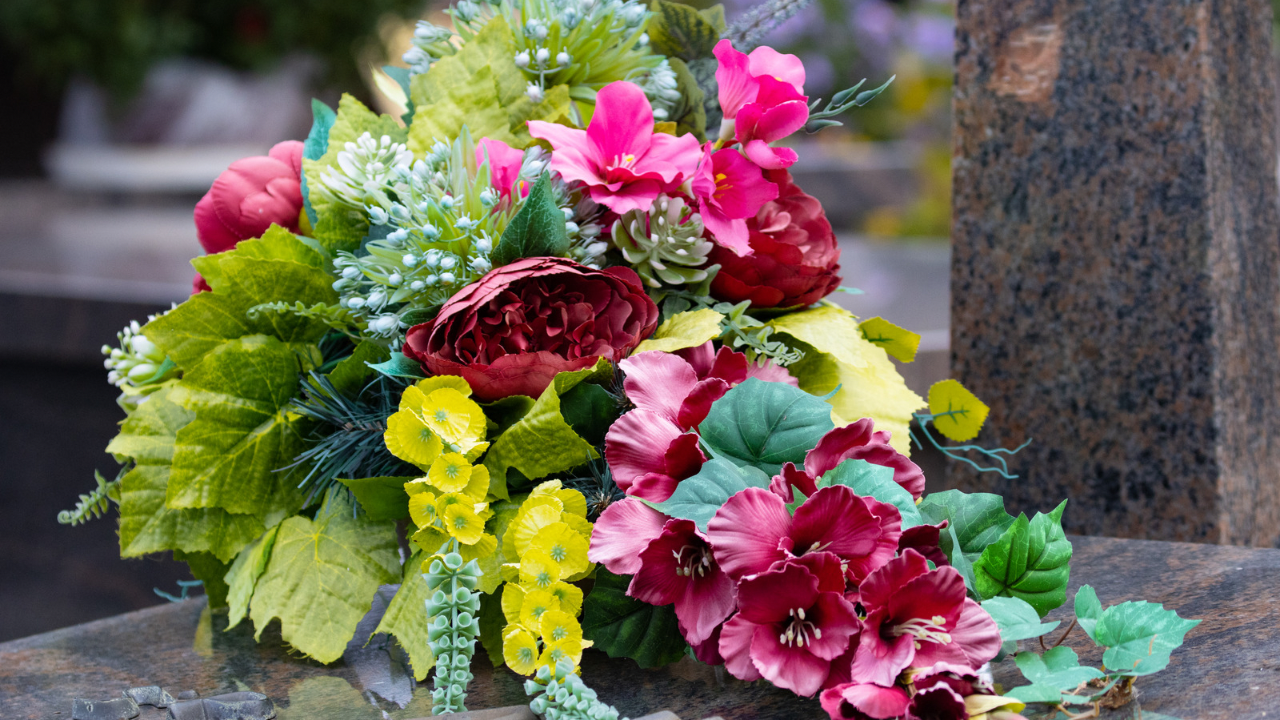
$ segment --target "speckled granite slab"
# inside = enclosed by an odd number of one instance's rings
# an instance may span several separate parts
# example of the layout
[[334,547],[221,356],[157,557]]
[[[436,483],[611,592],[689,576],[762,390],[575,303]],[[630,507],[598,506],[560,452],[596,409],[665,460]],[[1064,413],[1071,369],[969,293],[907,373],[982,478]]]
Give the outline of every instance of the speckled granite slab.
[[1035,442],[1012,462],[1020,478],[1009,482],[953,464],[950,486],[1006,494],[1012,511],[1048,509],[1070,496],[1065,525],[1081,533],[1272,546],[1280,540],[1280,317],[1280,224],[1278,220],[1271,14],[1266,0],[959,0],[954,135],[954,211],[952,282],[952,363],[954,375],[992,406],[983,443],[1012,447],[1031,437]]

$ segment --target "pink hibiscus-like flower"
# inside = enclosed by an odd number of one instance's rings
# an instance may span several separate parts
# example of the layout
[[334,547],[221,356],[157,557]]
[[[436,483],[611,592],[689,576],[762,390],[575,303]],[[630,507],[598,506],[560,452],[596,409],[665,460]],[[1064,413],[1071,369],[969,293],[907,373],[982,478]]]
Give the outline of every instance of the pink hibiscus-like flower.
[[627,594],[649,604],[659,606],[673,604],[682,634],[691,645],[703,644],[735,609],[735,585],[715,562],[712,549],[706,539],[691,520],[673,519],[667,521],[660,535],[651,541],[640,554],[641,567],[634,576]]
[[793,496],[791,488],[795,487],[807,496],[817,491],[816,481],[846,460],[855,459],[894,469],[894,481],[909,492],[919,501],[925,491],[925,476],[919,467],[889,444],[890,436],[888,432],[874,430],[874,422],[869,418],[864,418],[846,426],[835,428],[824,435],[815,447],[806,454],[802,469],[797,469],[793,463],[786,463],[770,487],[790,503]]
[[1001,644],[997,625],[983,609],[967,597],[963,580],[959,572],[950,566],[930,570],[924,556],[908,548],[902,554],[871,573],[860,586],[860,601],[866,612],[865,627],[850,671],[855,681],[890,686],[907,667],[925,667],[944,662],[970,667],[980,667],[997,655]]
[[854,606],[842,594],[844,582],[838,570],[820,577],[803,564],[789,563],[778,568],[744,578],[738,585],[739,612],[722,627],[719,646],[727,671],[743,680],[765,678],[775,685],[806,697],[821,689],[830,671],[832,661],[844,655],[861,628]]
[[762,206],[778,197],[779,187],[766,179],[758,166],[734,149],[722,149],[712,153],[713,143],[707,143],[701,164],[692,179],[691,188],[699,204],[699,212],[706,229],[710,231],[715,242],[738,256],[751,254],[747,218],[754,217]]
[[904,687],[896,686],[884,687],[868,683],[857,683],[847,682],[825,689],[820,696],[821,706],[829,715],[832,720],[888,720],[905,716],[910,704],[910,699]]
[[503,198],[508,198],[517,187],[521,196],[527,195],[528,187],[520,183],[520,174],[523,162],[524,151],[511,147],[502,141],[491,138],[483,138],[477,144],[475,152],[477,164],[489,163],[491,185],[498,189]]
[[860,497],[845,485],[817,489],[791,516],[781,496],[760,488],[748,488],[733,495],[708,523],[708,535],[715,550],[715,558],[730,577],[737,579],[766,571],[779,562],[817,552],[830,553],[840,558],[849,580],[857,584],[895,555],[901,533],[901,516],[897,508],[868,497]]
[[640,556],[647,546],[662,533],[669,517],[634,498],[626,498],[608,505],[597,520],[591,534],[588,557],[591,562],[604,565],[610,572],[620,575],[634,575],[640,570],[642,563]]
[[701,157],[701,146],[691,134],[680,137],[655,132],[652,107],[641,89],[631,82],[618,81],[604,86],[597,95],[595,109],[587,129],[583,131],[548,122],[532,121],[528,123],[530,134],[536,138],[547,140],[553,148],[549,167],[568,181],[582,182],[586,185],[593,200],[619,214],[634,210],[648,210],[660,192],[677,187],[693,174]]
[[467,380],[479,400],[489,402],[516,394],[538,397],[558,373],[592,367],[602,357],[615,362],[624,358],[657,327],[658,309],[631,268],[592,269],[563,258],[533,256],[493,270],[449,299],[434,319],[407,330],[403,352],[431,374],[459,375]]
[[774,148],[769,144],[794,133],[804,126],[809,117],[808,98],[802,93],[805,77],[803,65],[795,56],[782,54],[763,46],[754,50],[749,56],[734,49],[728,40],[721,40],[713,51],[719,63],[716,74],[719,90],[719,98],[724,118],[721,135],[725,140],[729,130],[751,160],[762,168],[775,169],[790,167],[797,159],[796,152],[788,148]]

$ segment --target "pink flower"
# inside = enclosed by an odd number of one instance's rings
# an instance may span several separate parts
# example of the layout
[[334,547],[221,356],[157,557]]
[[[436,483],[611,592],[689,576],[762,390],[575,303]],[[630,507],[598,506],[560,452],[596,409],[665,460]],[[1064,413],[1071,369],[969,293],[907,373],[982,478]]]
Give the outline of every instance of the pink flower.
[[784,465],[781,474],[775,478],[771,488],[781,492],[783,498],[789,502],[792,497],[791,487],[796,487],[807,496],[816,491],[816,481],[846,460],[857,459],[893,469],[895,482],[912,494],[914,499],[921,499],[925,488],[925,476],[917,465],[889,445],[890,433],[873,430],[873,420],[865,418],[846,426],[835,428],[824,435],[815,447],[806,454],[803,470],[797,469],[792,462]]
[[661,534],[668,519],[666,515],[653,509],[636,499],[628,498],[611,504],[603,511],[595,524],[591,535],[588,556],[591,562],[602,564],[612,573],[620,575],[634,575],[641,567],[640,555],[649,544]]
[[907,711],[910,700],[906,690],[899,686],[883,687],[873,684],[848,682],[824,690],[820,696],[820,703],[832,720],[886,720],[903,716]]
[[592,199],[619,214],[634,210],[648,210],[659,193],[679,185],[694,173],[701,155],[698,141],[690,135],[680,137],[654,132],[652,107],[642,90],[632,83],[620,81],[604,86],[597,95],[595,111],[586,131],[541,121],[530,121],[528,125],[531,136],[549,141],[554,150],[548,167],[560,173],[565,180],[583,182],[588,188]]
[[673,519],[667,521],[660,535],[649,543],[640,555],[641,566],[634,576],[627,594],[646,603],[659,606],[673,604],[683,636],[692,645],[699,645],[711,637],[715,629],[733,612],[735,605],[735,585],[715,563],[711,547],[691,520]]
[[870,573],[893,557],[901,534],[901,514],[891,505],[859,496],[846,486],[833,486],[817,490],[790,515],[782,498],[775,493],[759,488],[748,488],[733,495],[708,523],[708,531],[718,563],[734,580],[769,570],[778,562],[820,551],[830,553],[840,558],[851,581],[858,584]]
[[[510,197],[519,182],[523,159],[523,152],[509,146],[500,140],[484,138],[478,142],[475,152],[477,165],[482,164],[487,160],[489,164],[491,185],[499,190],[503,198]],[[529,189],[521,184],[519,191],[521,196],[526,195]]]
[[273,223],[297,233],[303,202],[300,183],[303,142],[287,141],[273,146],[267,156],[254,156],[235,161],[214,182],[210,189],[196,205],[194,215],[199,241],[207,254],[219,253],[232,249],[241,240],[260,237]]
[[721,40],[713,51],[719,63],[716,74],[721,107],[725,122],[720,136],[726,139],[726,132],[732,127],[732,136],[741,144],[746,155],[761,168],[774,169],[789,167],[797,158],[794,151],[786,148],[772,148],[768,144],[790,135],[803,127],[808,118],[807,97],[802,94],[805,75],[803,65],[796,56],[781,54],[768,47],[757,48],[748,56],[734,49],[728,40]]
[[901,672],[911,666],[923,667],[943,662],[978,668],[996,655],[1001,644],[998,628],[988,614],[967,597],[963,580],[958,571],[948,566],[930,570],[924,556],[908,548],[902,554],[871,573],[860,586],[860,601],[866,612],[865,628],[850,672],[856,681],[887,685],[893,684]]
[[757,47],[749,56],[734,49],[728,39],[717,42],[713,52],[719,63],[716,73],[719,100],[724,119],[734,120],[744,106],[757,101],[760,77],[772,77],[791,85],[797,93],[803,92],[805,70],[799,57],[780,53],[767,46]]
[[822,582],[805,565],[790,563],[780,568],[743,578],[738,587],[739,612],[721,630],[720,650],[729,672],[746,681],[762,676],[775,685],[803,696],[813,695],[821,688],[830,671],[832,661],[843,655],[861,629],[854,606],[842,596],[843,583]]
[[747,218],[753,218],[762,206],[778,197],[779,186],[765,179],[760,168],[735,149],[723,149],[712,153],[713,143],[707,143],[702,161],[691,183],[692,190],[699,203],[699,211],[705,227],[710,231],[715,242],[739,256],[751,254]]

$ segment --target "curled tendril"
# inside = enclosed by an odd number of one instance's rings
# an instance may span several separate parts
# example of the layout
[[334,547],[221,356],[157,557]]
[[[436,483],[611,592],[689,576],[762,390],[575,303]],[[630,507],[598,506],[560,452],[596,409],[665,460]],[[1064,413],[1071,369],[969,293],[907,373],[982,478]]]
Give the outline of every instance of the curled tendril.
[[[928,424],[937,418],[951,413],[930,414],[926,413],[913,413],[919,427],[920,436],[914,428],[908,430],[917,447],[923,449],[925,444],[920,439],[921,434],[931,445],[945,456],[968,464],[979,472],[995,472],[1007,479],[1017,479],[1018,475],[1010,473],[1007,463],[1008,459],[1027,447],[1033,441],[1029,439],[1014,449],[1000,448],[989,449],[975,444],[952,446],[942,446],[928,429]],[[991,460],[993,466],[983,466],[963,453],[975,452]]]

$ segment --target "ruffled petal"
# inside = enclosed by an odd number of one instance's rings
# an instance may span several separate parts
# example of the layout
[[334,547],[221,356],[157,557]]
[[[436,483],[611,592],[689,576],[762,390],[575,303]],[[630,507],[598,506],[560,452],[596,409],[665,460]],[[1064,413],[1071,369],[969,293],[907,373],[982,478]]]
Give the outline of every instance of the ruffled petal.
[[752,639],[757,625],[739,616],[735,616],[722,625],[718,648],[727,670],[733,676],[745,681],[760,680],[762,676],[751,660],[750,651]]
[[762,488],[748,488],[732,496],[708,523],[708,533],[718,563],[731,578],[738,579],[744,576],[766,571],[776,562],[785,558],[788,554],[779,547],[782,540],[788,536],[791,525],[791,518],[781,498]]
[[804,565],[786,564],[779,568],[747,577],[738,584],[738,603],[740,616],[749,621],[759,624],[778,623],[787,620],[796,608],[806,609],[812,607],[818,600],[818,579]]
[[823,690],[819,702],[832,718],[840,720],[860,720],[864,717],[880,720],[902,717],[907,711],[910,699],[905,689],[899,686],[883,687],[868,683],[853,683],[849,682]]
[[595,523],[591,535],[588,557],[591,562],[603,564],[611,573],[623,575],[633,575],[640,570],[642,563],[640,555],[651,542],[660,535],[668,517],[635,499],[623,499],[608,506]]
[[628,399],[639,408],[660,414],[677,424],[682,404],[687,396],[692,392],[699,379],[693,367],[678,355],[655,351],[649,351],[636,354],[620,362],[619,366],[625,374],[624,389]]
[[782,644],[773,626],[757,625],[752,637],[751,658],[760,674],[778,687],[791,690],[798,695],[806,697],[811,696],[820,690],[830,670],[830,662],[811,654],[807,649]]

